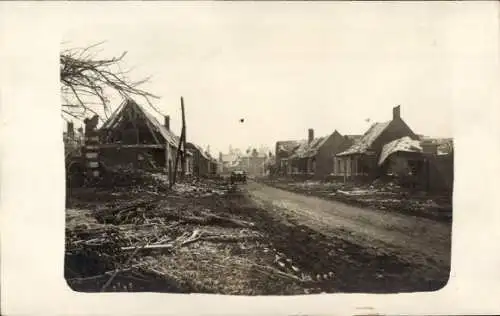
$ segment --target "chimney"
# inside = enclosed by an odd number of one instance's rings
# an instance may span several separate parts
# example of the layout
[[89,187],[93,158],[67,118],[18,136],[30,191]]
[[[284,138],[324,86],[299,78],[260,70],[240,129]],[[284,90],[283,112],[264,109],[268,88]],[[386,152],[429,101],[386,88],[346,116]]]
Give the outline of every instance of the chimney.
[[393,120],[400,119],[401,119],[400,109],[400,105],[397,105],[397,106],[393,108]]
[[171,116],[167,115],[165,116],[164,117],[164,125],[167,130],[170,130],[170,117]]
[[73,122],[67,122],[67,137],[73,139],[74,137],[74,126]]
[[308,132],[308,142],[311,143],[314,139],[314,131],[313,129],[309,129]]

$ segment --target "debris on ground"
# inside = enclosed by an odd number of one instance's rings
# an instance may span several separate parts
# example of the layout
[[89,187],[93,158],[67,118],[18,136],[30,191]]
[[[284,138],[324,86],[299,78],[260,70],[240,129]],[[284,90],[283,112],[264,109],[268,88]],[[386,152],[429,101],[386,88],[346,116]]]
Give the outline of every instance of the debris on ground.
[[[186,179],[169,189],[165,175],[130,171],[118,176],[122,186],[114,186],[103,181],[100,186],[76,188],[67,191],[65,277],[72,290],[84,292],[141,291],[179,293],[212,293],[234,295],[294,295],[312,293],[357,291],[378,292],[432,290],[442,287],[442,279],[436,279],[434,284],[422,279],[414,267],[390,257],[385,257],[344,240],[325,236],[306,226],[295,223],[290,219],[280,217],[279,212],[269,211],[268,207],[258,205],[247,196],[243,188],[217,179]],[[401,270],[400,274],[389,274],[381,269],[380,262],[391,267],[391,271]],[[354,283],[352,275],[357,275]]]
[[413,191],[406,189],[394,182],[377,180],[371,183],[357,183],[337,181],[315,181],[311,180],[303,181],[295,181],[288,179],[267,179],[261,181],[272,186],[294,192],[337,200],[343,202],[363,207],[369,207],[381,210],[392,211],[444,221],[450,222],[452,217],[452,200],[451,195],[445,194],[432,194],[422,191]]
[[[123,171],[121,175],[108,173],[98,187],[75,188],[68,192],[66,238],[65,276],[68,283],[74,290],[87,292],[106,291],[154,291],[183,293],[198,292],[254,295],[271,291],[266,280],[273,279],[272,286],[281,287],[280,292],[292,294],[301,291],[301,278],[273,267],[272,254],[263,252],[267,238],[248,217],[233,211],[235,206],[228,204],[228,196],[239,192],[237,188],[218,180],[205,179],[201,181],[194,179],[177,183],[171,190],[167,189],[168,180],[160,175]],[[220,275],[231,276],[225,282],[221,281]],[[112,186],[111,181],[117,181],[121,186]],[[240,277],[240,273],[249,275],[245,278]]]

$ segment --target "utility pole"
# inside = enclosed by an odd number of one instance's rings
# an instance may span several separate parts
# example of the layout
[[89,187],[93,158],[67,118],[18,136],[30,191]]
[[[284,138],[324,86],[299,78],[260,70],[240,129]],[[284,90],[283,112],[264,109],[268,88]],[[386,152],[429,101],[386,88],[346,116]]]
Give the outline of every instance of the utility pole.
[[183,98],[181,95],[181,104],[182,124],[182,129],[181,138],[183,149],[181,159],[182,157],[182,178],[184,178],[186,171],[186,128],[185,111]]
[[182,122],[182,126],[181,133],[177,150],[174,168],[173,176],[173,180],[170,184],[170,188],[171,187],[175,184],[178,167],[179,160],[180,160],[181,166],[181,176],[183,179],[185,172],[185,164],[186,158],[185,160],[186,142],[185,134],[186,130],[185,125],[185,121],[184,106],[183,97],[181,97],[181,102]]

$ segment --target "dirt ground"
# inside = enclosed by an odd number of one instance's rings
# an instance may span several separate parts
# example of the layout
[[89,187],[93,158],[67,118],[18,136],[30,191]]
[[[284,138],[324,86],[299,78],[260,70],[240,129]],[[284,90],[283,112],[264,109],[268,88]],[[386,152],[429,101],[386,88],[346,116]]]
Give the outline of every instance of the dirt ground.
[[[376,291],[436,290],[446,284],[449,275],[451,251],[451,225],[433,220],[389,212],[352,206],[342,203],[285,191],[257,183],[250,183],[247,189],[253,200],[265,209],[272,210],[275,216],[279,215],[299,227],[307,227],[309,235],[318,237],[322,246],[331,252],[318,255],[314,247],[314,256],[328,264],[332,264],[346,276],[343,291],[361,291],[365,290]],[[362,280],[356,280],[358,275],[364,276]],[[296,243],[303,243],[299,238]],[[289,244],[296,244],[293,240]]]
[[[408,234],[406,240],[428,235],[422,244],[414,244],[405,251],[403,243],[395,246],[382,237],[376,242],[369,242],[370,235],[389,236],[390,226],[365,225],[361,219],[348,225],[335,225],[334,221],[340,214],[330,215],[330,220],[321,220],[325,213],[311,201],[304,201],[309,206],[294,209],[293,203],[277,203],[278,199],[287,201],[276,190],[253,182],[236,187],[220,181],[207,181],[181,184],[173,191],[159,190],[144,186],[115,189],[73,189],[69,192],[67,205],[66,278],[70,287],[77,291],[143,291],[189,293],[212,293],[242,295],[290,295],[327,292],[359,292],[386,293],[437,290],[446,283],[449,270],[449,230],[431,227],[427,233],[422,229],[430,223],[421,223],[418,230]],[[425,253],[418,251],[434,238],[440,238],[438,245]],[[403,220],[391,222],[395,229]],[[363,236],[364,227],[373,228]],[[399,231],[397,237],[404,236],[404,232]]]
[[296,181],[289,179],[266,179],[259,179],[259,182],[284,190],[346,203],[352,205],[367,208],[373,208],[384,211],[402,213],[418,217],[426,218],[444,222],[451,223],[452,219],[452,196],[448,193],[431,193],[420,191],[412,191],[401,187],[394,183],[377,182],[375,183],[356,183],[337,181],[326,182],[322,181]]

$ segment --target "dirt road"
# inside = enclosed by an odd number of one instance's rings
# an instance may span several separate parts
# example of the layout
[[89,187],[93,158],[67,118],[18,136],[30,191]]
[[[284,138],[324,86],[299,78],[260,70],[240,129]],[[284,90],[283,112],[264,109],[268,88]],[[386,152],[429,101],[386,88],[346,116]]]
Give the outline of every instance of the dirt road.
[[[297,225],[306,227],[322,235],[327,239],[338,244],[343,241],[354,246],[350,260],[352,265],[360,265],[360,270],[365,265],[370,265],[377,261],[378,271],[377,276],[385,277],[398,275],[402,278],[408,278],[406,282],[411,283],[409,278],[421,280],[416,282],[422,282],[436,285],[429,285],[429,290],[434,290],[445,284],[448,277],[450,261],[451,233],[451,225],[423,218],[371,209],[365,209],[347,205],[342,203],[294,193],[274,188],[260,183],[250,182],[246,187],[249,197],[259,205],[278,216],[283,216]],[[386,262],[391,261],[385,265],[380,262],[382,257]],[[360,257],[360,251],[366,255]],[[403,271],[399,267],[406,267]],[[311,258],[316,253],[311,253]]]

